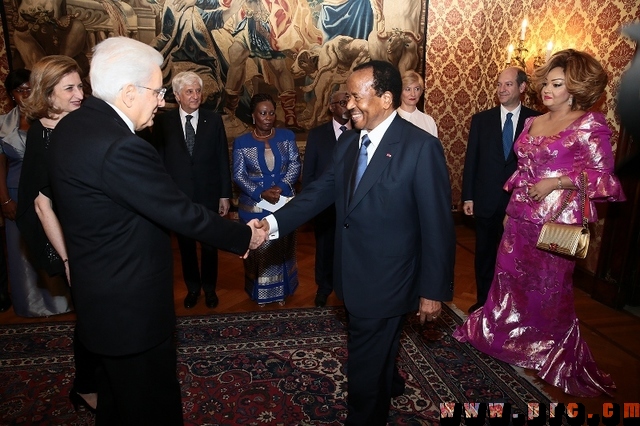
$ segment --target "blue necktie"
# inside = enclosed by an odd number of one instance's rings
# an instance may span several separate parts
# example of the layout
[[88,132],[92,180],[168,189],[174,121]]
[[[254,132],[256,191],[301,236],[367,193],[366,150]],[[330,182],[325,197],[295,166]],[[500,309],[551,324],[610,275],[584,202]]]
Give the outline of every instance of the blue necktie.
[[192,115],[186,115],[185,130],[185,140],[188,151],[191,156],[192,154],[195,143],[195,130],[191,123]]
[[343,125],[338,129],[342,132],[340,133],[342,133],[347,130],[347,127]]
[[512,119],[513,113],[507,113],[505,122],[503,128],[502,137],[504,156],[505,160],[507,159],[512,149],[513,141],[513,126]]
[[354,193],[362,177],[367,166],[368,155],[367,148],[371,142],[368,135],[363,135],[362,141],[358,156],[357,163],[356,172],[354,182],[353,191]]

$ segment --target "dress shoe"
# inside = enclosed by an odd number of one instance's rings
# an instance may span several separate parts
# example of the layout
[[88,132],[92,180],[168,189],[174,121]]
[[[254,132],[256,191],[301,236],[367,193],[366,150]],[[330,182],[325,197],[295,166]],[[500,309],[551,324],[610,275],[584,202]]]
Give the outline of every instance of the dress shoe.
[[327,301],[328,295],[317,293],[314,301],[316,307],[323,307],[325,306]]
[[484,303],[479,303],[479,302],[474,304],[468,309],[468,313],[472,313],[477,310],[483,307]]
[[198,300],[199,294],[198,292],[189,292],[185,298],[184,301],[184,307],[188,309],[192,308],[196,305]]
[[0,294],[0,312],[4,312],[6,311],[11,307],[12,303],[10,298],[8,294]]
[[206,293],[205,296],[205,302],[207,307],[212,309],[217,307],[219,303],[219,300],[216,293],[214,292],[210,292],[212,293]]
[[79,406],[84,408],[89,411],[95,414],[96,413],[96,409],[90,406],[88,402],[74,389],[72,389],[69,394],[69,398],[73,406],[75,411],[78,411]]

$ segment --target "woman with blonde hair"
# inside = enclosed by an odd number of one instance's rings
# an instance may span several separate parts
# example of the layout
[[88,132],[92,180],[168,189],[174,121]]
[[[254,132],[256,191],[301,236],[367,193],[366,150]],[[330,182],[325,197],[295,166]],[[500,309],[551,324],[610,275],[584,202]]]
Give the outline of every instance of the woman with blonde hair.
[[436,124],[433,118],[429,115],[424,113],[417,109],[417,104],[421,98],[424,91],[424,82],[422,77],[415,71],[409,70],[403,74],[402,79],[401,106],[396,110],[401,117],[419,127],[436,137],[438,137]]
[[[499,248],[494,276],[486,304],[470,315],[454,334],[458,340],[470,342],[476,348],[503,361],[522,367],[536,370],[539,377],[573,396],[592,397],[605,393],[612,396],[615,386],[610,376],[598,368],[586,343],[582,338],[574,307],[572,274],[575,266],[575,259],[535,248],[542,225],[559,212],[558,223],[582,224],[581,204],[577,193],[580,189],[582,173],[587,174],[586,192],[590,201],[588,222],[597,221],[597,211],[593,202],[621,201],[625,199],[619,180],[613,174],[614,161],[610,139],[611,133],[603,113],[588,111],[603,94],[607,83],[607,75],[600,63],[587,53],[569,49],[555,53],[546,64],[535,71],[533,82],[548,112],[528,119],[514,147],[518,160],[518,168],[505,184],[505,190],[513,191],[506,212],[504,233]],[[568,205],[563,208],[568,196]]]

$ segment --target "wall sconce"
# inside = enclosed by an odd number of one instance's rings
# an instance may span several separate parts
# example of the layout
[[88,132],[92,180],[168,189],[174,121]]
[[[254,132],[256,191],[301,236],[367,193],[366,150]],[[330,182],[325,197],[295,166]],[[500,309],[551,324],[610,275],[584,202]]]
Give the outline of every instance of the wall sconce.
[[526,69],[525,55],[528,53],[528,49],[524,48],[524,44],[528,22],[526,18],[522,22],[520,36],[516,47],[511,43],[508,47],[508,52],[507,57],[506,64],[511,64],[512,61],[515,61],[517,66],[519,66],[523,69]]
[[[525,46],[526,31],[528,25],[528,21],[526,18],[522,21],[520,35],[516,46],[509,44],[507,51],[507,57],[506,64],[508,65],[515,61],[515,66],[518,66],[527,72],[526,62],[529,51]],[[550,40],[547,44],[544,58],[543,59],[541,50],[537,55],[533,57],[533,69],[537,68],[543,65],[550,59],[553,49],[553,42]]]

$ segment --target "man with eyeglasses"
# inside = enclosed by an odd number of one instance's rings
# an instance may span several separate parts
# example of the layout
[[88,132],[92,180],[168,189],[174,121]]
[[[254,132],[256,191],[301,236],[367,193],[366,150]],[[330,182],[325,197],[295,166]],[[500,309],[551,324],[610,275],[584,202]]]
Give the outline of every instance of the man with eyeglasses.
[[[309,131],[304,157],[302,180],[302,190],[311,183],[319,178],[331,161],[333,149],[342,133],[352,128],[349,111],[346,107],[348,100],[346,91],[337,91],[332,94],[328,108],[332,118],[329,122],[316,127]],[[333,290],[333,264],[336,216],[333,204],[314,218],[314,231],[316,244],[315,265],[315,280],[318,287],[314,302],[316,307],[325,307],[329,295]]]
[[150,46],[125,37],[108,38],[95,47],[90,72],[93,94],[78,110],[61,120],[52,136],[50,151],[51,185],[69,256],[70,279],[77,316],[77,333],[84,346],[98,358],[100,366],[97,372],[98,400],[96,425],[183,425],[180,387],[176,375],[177,356],[173,337],[175,325],[172,254],[169,230],[240,255],[264,241],[266,235],[252,224],[245,225],[225,220],[216,212],[194,203],[174,183],[153,146],[133,133],[152,124],[158,107],[164,106],[161,69],[162,55]]

